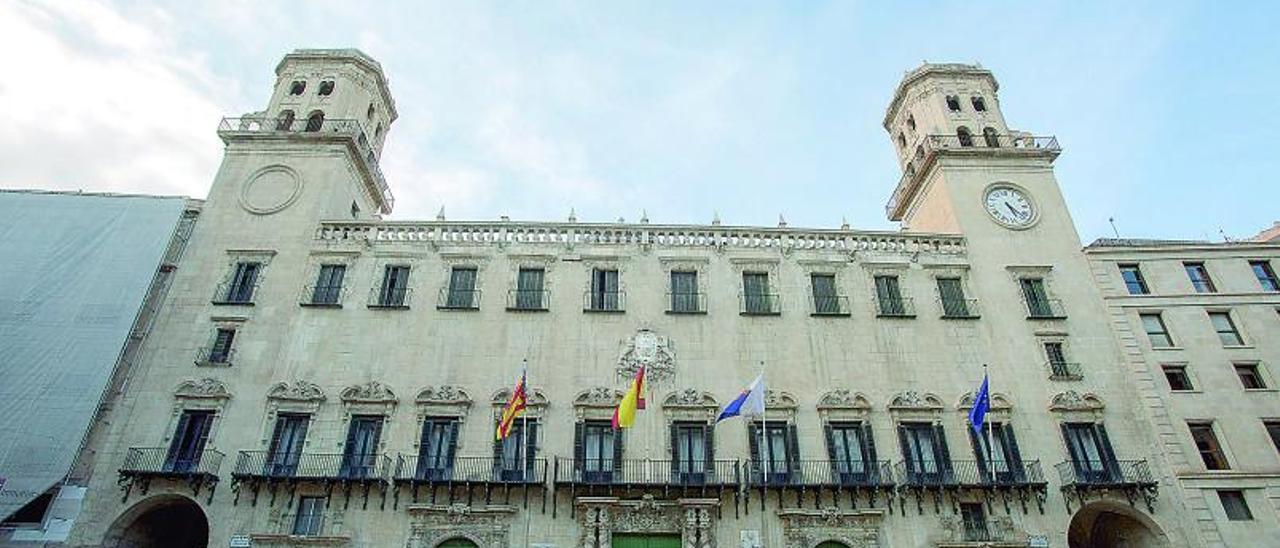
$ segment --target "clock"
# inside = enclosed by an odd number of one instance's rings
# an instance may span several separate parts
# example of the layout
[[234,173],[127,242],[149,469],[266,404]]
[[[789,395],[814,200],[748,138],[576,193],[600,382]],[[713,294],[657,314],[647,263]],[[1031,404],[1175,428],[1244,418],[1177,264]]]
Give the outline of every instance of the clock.
[[984,199],[984,206],[989,215],[997,222],[1007,227],[1018,229],[1029,228],[1038,219],[1038,211],[1030,197],[1023,189],[1007,184],[997,184],[988,187]]

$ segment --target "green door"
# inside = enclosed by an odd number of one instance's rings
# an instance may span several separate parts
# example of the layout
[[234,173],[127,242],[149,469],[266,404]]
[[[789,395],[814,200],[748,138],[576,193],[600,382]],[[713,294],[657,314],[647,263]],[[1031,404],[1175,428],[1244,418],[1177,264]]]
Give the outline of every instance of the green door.
[[677,534],[667,535],[645,534],[614,534],[612,537],[612,548],[681,548],[681,537]]
[[455,538],[453,539],[447,540],[439,545],[438,548],[478,548],[474,542],[463,538]]

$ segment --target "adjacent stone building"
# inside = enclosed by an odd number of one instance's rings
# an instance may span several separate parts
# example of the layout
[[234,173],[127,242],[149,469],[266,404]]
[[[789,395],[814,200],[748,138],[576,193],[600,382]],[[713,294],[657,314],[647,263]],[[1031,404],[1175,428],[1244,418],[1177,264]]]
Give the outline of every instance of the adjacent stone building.
[[[906,73],[883,119],[904,169],[886,212],[903,231],[629,223],[382,220],[394,199],[377,165],[396,109],[380,65],[355,50],[299,50],[284,57],[266,110],[223,121],[218,131],[227,147],[181,269],[100,445],[85,506],[72,546],[628,547],[1199,546],[1210,543],[1204,499],[1191,499],[1183,464],[1162,456],[1175,441],[1158,419],[1147,354],[1112,332],[1120,322],[1103,248],[1084,253],[1052,169],[1061,149],[1056,139],[1010,129],[1001,115],[996,81],[988,70],[968,65],[928,64]],[[715,421],[717,411],[763,370],[768,388],[766,421]],[[615,433],[608,419],[635,369],[649,371],[648,405],[631,429]],[[525,366],[530,389],[528,413],[508,440],[495,442],[494,421]],[[1230,480],[1248,493],[1258,525],[1239,534],[1260,534],[1276,520],[1259,479]],[[991,429],[976,436],[966,418],[985,371],[992,385]],[[1276,455],[1252,448],[1248,459],[1260,470],[1277,471]]]

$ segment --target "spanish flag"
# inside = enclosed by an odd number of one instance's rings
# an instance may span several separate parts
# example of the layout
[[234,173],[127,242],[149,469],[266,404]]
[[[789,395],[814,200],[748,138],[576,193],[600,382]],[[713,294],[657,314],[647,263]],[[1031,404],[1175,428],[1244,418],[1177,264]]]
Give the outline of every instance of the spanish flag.
[[643,365],[637,372],[633,381],[623,397],[612,418],[612,426],[614,430],[633,426],[636,411],[645,409],[645,401],[643,393],[645,370]]
[[526,389],[526,372],[522,371],[521,377],[513,390],[509,400],[502,411],[500,420],[497,426],[496,435],[496,440],[502,440],[509,436],[515,419],[525,412],[527,402]]

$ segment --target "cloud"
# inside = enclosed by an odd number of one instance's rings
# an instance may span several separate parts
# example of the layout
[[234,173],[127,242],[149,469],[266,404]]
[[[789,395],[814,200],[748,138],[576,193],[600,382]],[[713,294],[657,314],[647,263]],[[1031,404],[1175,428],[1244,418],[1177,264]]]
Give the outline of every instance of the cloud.
[[222,93],[199,57],[178,52],[173,36],[157,29],[172,28],[172,17],[155,9],[126,14],[98,2],[67,1],[46,4],[0,3],[0,65],[6,66],[6,79],[0,86],[0,153],[0,185],[10,187],[77,189],[204,196],[217,165],[221,147],[214,130],[231,93]]

